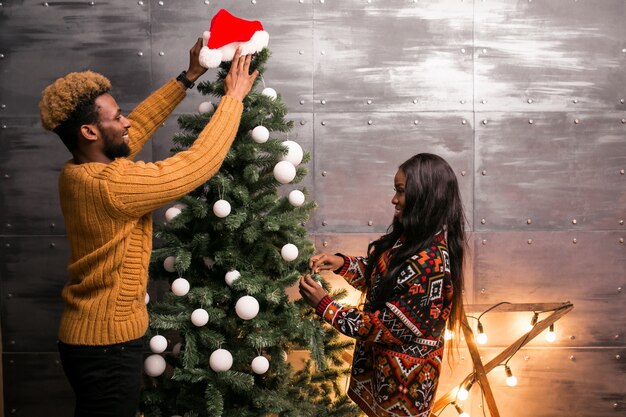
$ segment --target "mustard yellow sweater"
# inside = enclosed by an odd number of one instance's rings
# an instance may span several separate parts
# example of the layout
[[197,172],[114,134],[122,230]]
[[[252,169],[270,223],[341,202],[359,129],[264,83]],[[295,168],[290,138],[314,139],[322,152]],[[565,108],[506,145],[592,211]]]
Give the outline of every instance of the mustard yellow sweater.
[[101,163],[65,164],[60,175],[59,184],[61,204],[71,251],[68,267],[69,279],[62,292],[66,304],[60,323],[59,338],[63,343],[79,345],[104,345],[118,343],[142,337],[148,327],[148,316],[144,300],[147,282],[147,272],[152,246],[152,230],[151,211],[190,192],[205,182],[218,170],[232,143],[238,128],[243,106],[240,101],[227,96],[223,97],[217,111],[191,148],[157,163],[132,162],[134,158],[143,146],[185,96],[185,90],[177,81],[171,80],[141,103],[128,116],[132,123],[129,133],[131,153],[130,158],[119,158],[108,164]]

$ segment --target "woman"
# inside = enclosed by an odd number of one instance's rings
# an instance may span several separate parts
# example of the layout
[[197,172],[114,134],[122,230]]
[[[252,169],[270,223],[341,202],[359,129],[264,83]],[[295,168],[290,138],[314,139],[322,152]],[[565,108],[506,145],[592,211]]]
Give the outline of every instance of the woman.
[[456,175],[444,159],[432,154],[423,153],[415,155],[400,166],[394,178],[395,194],[391,201],[395,208],[393,221],[387,233],[369,245],[367,258],[324,253],[311,257],[309,264],[312,273],[330,269],[341,275],[353,286],[367,294],[362,309],[345,306],[335,301],[308,275],[300,279],[300,293],[322,318],[342,333],[356,339],[348,396],[370,417],[392,417],[400,416],[427,417],[434,401],[442,359],[445,327],[458,334],[462,311],[463,261],[465,245],[463,210]]

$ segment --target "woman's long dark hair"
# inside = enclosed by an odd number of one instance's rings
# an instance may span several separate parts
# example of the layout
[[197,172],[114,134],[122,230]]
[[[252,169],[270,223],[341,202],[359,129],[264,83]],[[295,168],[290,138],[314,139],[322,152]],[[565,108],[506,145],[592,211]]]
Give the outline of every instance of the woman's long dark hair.
[[458,335],[462,316],[463,266],[466,243],[464,230],[465,218],[456,175],[447,162],[436,154],[420,153],[405,161],[399,168],[405,175],[405,205],[399,218],[395,217],[386,234],[368,245],[368,263],[365,276],[370,277],[380,256],[394,245],[403,234],[405,243],[392,253],[388,270],[381,283],[373,295],[372,308],[376,310],[383,308],[390,295],[395,283],[394,277],[405,260],[427,247],[438,232],[447,232],[447,244],[450,257],[451,276],[453,289],[452,311],[446,327]]

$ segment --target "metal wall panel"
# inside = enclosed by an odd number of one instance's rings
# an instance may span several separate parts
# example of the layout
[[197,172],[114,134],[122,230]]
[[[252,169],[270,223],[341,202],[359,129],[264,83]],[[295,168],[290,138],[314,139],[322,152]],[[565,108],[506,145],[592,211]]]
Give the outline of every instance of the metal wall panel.
[[315,60],[314,81],[315,111],[320,112],[388,111],[411,112],[427,110],[463,111],[472,110],[472,55],[473,7],[471,1],[443,0],[432,2],[387,1],[329,0],[314,2]]
[[439,154],[449,162],[458,176],[463,200],[469,215],[472,209],[472,176],[473,166],[471,114],[461,113],[357,113],[342,112],[316,114],[315,125],[315,181],[316,197],[319,207],[315,212],[314,231],[318,233],[343,232],[355,232],[368,233],[372,231],[384,232],[392,220],[393,179],[399,165],[415,153],[426,152]]
[[545,111],[626,110],[626,73],[623,69],[626,58],[625,40],[626,36],[626,4],[620,0],[593,1],[563,0],[537,1],[498,0],[494,1],[475,1],[474,42],[475,107],[477,111]]
[[619,113],[520,113],[476,113],[476,198],[474,218],[476,230],[594,230],[623,229],[623,222],[626,217],[626,177],[623,172],[626,165],[626,122]]

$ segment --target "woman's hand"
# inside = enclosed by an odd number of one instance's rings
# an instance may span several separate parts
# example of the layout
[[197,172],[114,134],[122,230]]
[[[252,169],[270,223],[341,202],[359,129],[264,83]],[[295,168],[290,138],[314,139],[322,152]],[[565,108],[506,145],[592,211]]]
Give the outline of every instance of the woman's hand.
[[323,270],[335,270],[343,267],[344,263],[344,258],[340,256],[328,254],[329,253],[321,253],[311,257],[309,261],[309,267],[313,274],[318,273]]
[[327,294],[326,292],[318,282],[311,278],[309,274],[300,277],[299,290],[300,293],[303,298],[311,307],[316,308],[320,302]]

